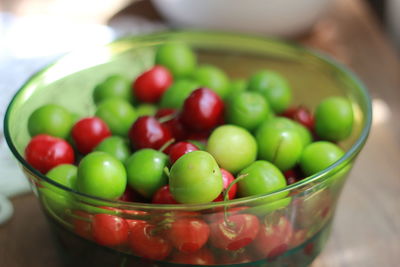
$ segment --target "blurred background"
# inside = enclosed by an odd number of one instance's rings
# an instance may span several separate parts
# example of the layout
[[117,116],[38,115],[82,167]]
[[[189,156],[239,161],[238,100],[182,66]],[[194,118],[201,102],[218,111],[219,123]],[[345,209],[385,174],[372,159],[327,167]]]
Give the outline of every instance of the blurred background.
[[[334,230],[338,237],[334,238],[323,257],[316,260],[318,266],[394,266],[398,265],[400,246],[397,238],[400,234],[400,182],[398,161],[400,157],[400,125],[396,115],[400,114],[398,103],[400,99],[400,0],[181,0],[0,0],[0,118],[3,118],[7,104],[18,88],[34,73],[67,52],[81,47],[108,43],[121,36],[140,34],[172,28],[188,28],[215,29],[284,38],[295,41],[328,54],[349,67],[357,73],[370,90],[373,101],[374,123],[370,139],[355,169],[364,171],[370,177],[368,187],[373,189],[373,205],[368,207],[362,206],[370,197],[354,188],[363,182],[362,178],[352,179],[345,190],[342,203],[358,201],[353,208],[339,209],[338,225],[367,224],[355,237],[353,244],[346,237],[346,231]],[[6,147],[1,124],[0,143],[0,247],[4,246],[2,233],[12,236],[12,227],[1,229],[1,223],[5,222],[3,214],[13,214],[13,206],[4,196],[9,197],[29,192],[29,186]],[[386,237],[382,239],[377,238],[376,244],[364,244],[386,253],[366,264],[363,258],[370,257],[368,249],[358,245],[364,235],[373,234]],[[371,209],[380,209],[381,219],[366,220]],[[343,247],[339,255],[335,255],[337,246]],[[358,218],[352,218],[353,213],[362,213]],[[373,183],[375,177],[380,181],[379,186]],[[323,265],[324,257],[332,263]],[[0,248],[0,265],[3,256]],[[376,169],[372,162],[380,166]],[[18,204],[18,199],[13,202]]]

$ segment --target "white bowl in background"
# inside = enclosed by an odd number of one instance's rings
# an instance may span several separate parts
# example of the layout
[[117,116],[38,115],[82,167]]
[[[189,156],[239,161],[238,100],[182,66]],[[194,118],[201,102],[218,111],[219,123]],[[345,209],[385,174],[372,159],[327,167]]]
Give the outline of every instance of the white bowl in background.
[[330,7],[333,0],[152,0],[157,10],[175,27],[196,28],[224,30],[261,34],[283,37],[291,37],[306,32]]

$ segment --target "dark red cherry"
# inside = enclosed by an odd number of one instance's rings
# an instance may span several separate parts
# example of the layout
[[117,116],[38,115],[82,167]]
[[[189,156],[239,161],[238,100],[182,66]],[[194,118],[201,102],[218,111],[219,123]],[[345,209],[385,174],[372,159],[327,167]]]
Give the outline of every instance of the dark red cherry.
[[141,102],[145,102],[154,103],[158,102],[162,95],[168,88],[172,83],[173,79],[171,74],[168,69],[162,66],[157,65],[146,71],[136,78],[133,84],[133,91],[136,98]]
[[[223,187],[225,191],[231,183],[235,180],[234,176],[229,172],[226,170],[222,168],[220,168],[222,175],[223,183]],[[230,189],[228,193],[228,199],[230,200],[235,198],[237,190],[237,184],[234,184]],[[224,196],[222,192],[214,201],[215,202],[224,200]]]
[[213,129],[215,127],[222,121],[224,105],[222,100],[216,93],[209,89],[205,88],[199,88],[192,92],[189,97],[185,100],[182,113],[181,115],[181,119],[185,126],[195,131],[205,131]]
[[137,119],[129,131],[129,138],[134,149],[152,148],[156,150],[160,148],[168,141],[172,139],[172,136],[169,129],[158,121],[156,118],[149,116],[142,116]]
[[175,161],[185,154],[190,152],[199,150],[198,147],[188,142],[181,141],[183,142],[179,142],[171,146],[171,147],[169,150],[169,156],[171,164],[175,163]]
[[173,197],[170,191],[169,186],[170,185],[165,185],[157,190],[153,196],[152,201],[153,204],[178,204],[178,203]]
[[314,127],[314,116],[307,108],[300,106],[298,107],[290,108],[285,111],[282,115],[293,120],[298,122],[309,129],[311,131],[313,131]]

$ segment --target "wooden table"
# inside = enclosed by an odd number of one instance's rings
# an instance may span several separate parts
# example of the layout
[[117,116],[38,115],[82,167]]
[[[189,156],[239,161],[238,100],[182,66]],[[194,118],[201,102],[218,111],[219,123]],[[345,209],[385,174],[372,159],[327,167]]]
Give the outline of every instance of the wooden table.
[[[400,266],[400,125],[398,117],[400,113],[400,65],[398,55],[384,34],[371,12],[361,0],[341,0],[325,19],[318,24],[310,35],[303,37],[301,41],[331,54],[351,67],[367,85],[373,98],[375,115],[373,127],[369,140],[358,160],[342,194],[334,223],[332,235],[324,251],[313,263],[313,267],[326,267],[353,266],[371,267],[382,266],[389,267]],[[13,198],[16,212],[12,220],[0,228],[0,266],[8,267],[37,266],[63,266],[55,248],[55,242],[47,229],[47,225],[33,194]]]

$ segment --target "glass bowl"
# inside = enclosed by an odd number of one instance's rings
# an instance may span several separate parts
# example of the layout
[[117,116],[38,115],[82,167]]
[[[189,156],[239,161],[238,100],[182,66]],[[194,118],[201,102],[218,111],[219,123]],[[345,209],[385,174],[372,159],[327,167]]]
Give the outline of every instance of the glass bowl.
[[[307,266],[319,254],[328,238],[338,198],[354,161],[367,139],[371,122],[371,103],[366,89],[351,72],[330,59],[297,45],[277,40],[216,32],[182,32],[159,33],[122,39],[105,46],[85,48],[65,56],[52,65],[33,76],[18,92],[9,105],[5,119],[5,136],[9,146],[27,176],[49,222],[59,240],[61,255],[66,255],[65,260],[76,265],[115,266],[179,266],[179,263],[191,265],[268,266]],[[160,205],[111,201],[88,196],[69,189],[51,180],[31,167],[24,159],[24,149],[30,139],[27,129],[27,120],[32,111],[45,103],[54,103],[64,106],[81,117],[92,115],[96,109],[91,96],[94,87],[108,76],[117,73],[133,79],[140,73],[153,65],[155,50],[161,44],[177,41],[187,43],[196,51],[200,63],[213,64],[223,69],[232,78],[246,78],[255,71],[265,68],[275,70],[287,78],[293,89],[293,105],[301,104],[313,109],[323,98],[331,96],[343,96],[351,101],[355,116],[354,130],[349,138],[338,144],[347,151],[340,160],[324,170],[276,192],[224,202],[192,205]],[[171,234],[166,234],[172,222],[188,220],[214,227],[217,221],[226,220],[231,236],[239,235],[241,228],[229,219],[234,215],[242,218],[255,217],[260,222],[257,240],[241,248],[241,242],[247,242],[246,237],[224,250],[212,246],[209,241],[198,251],[185,254],[170,246]],[[132,224],[143,223],[149,226],[143,232],[144,242],[139,243],[147,252],[133,254],[131,247],[136,240],[130,239],[126,244],[110,247],[97,244],[91,235],[91,221],[94,215],[103,213],[122,217]],[[178,227],[178,231],[195,239],[207,240],[207,232],[190,232]],[[276,201],[272,196],[283,192],[288,196]]]

